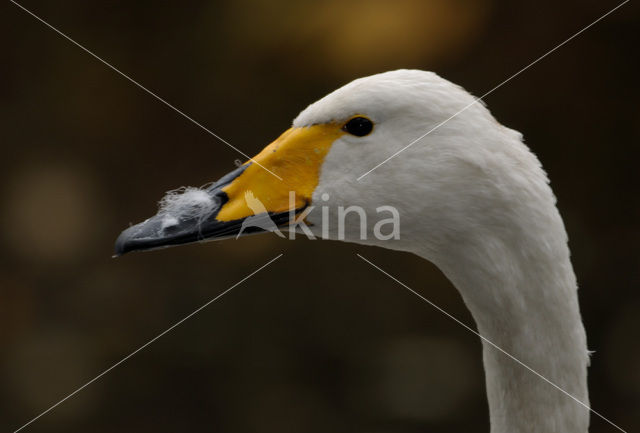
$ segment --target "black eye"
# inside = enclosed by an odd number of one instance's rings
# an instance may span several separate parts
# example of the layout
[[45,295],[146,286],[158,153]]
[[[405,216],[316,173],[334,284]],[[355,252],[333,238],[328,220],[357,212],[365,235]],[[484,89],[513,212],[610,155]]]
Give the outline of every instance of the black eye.
[[373,122],[367,118],[363,117],[354,117],[345,124],[342,129],[350,134],[360,137],[368,135],[372,131],[373,127]]

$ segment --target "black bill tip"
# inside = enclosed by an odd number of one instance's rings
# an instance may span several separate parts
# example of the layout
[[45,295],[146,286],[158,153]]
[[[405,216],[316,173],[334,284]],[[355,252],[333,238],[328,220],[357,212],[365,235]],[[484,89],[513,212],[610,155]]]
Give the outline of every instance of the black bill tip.
[[236,220],[222,221],[217,219],[218,214],[229,198],[222,188],[243,173],[247,164],[233,171],[205,189],[189,188],[168,194],[163,201],[167,206],[161,206],[161,210],[152,217],[123,231],[115,241],[114,258],[130,252],[157,249],[191,243],[223,239],[268,231],[275,231],[279,233],[278,228],[290,223],[291,219],[305,208],[281,212],[263,212],[257,215],[250,215]]
[[[118,257],[128,252],[155,249],[206,240],[208,238],[221,238],[232,230],[231,224],[218,221],[215,218],[223,205],[228,201],[228,195],[221,189],[242,174],[248,165],[245,165],[234,170],[206,188],[198,190],[198,197],[207,202],[206,206],[173,203],[171,210],[164,209],[154,216],[138,224],[129,227],[120,234],[115,242],[114,257]],[[182,195],[167,193],[172,197],[179,197]]]

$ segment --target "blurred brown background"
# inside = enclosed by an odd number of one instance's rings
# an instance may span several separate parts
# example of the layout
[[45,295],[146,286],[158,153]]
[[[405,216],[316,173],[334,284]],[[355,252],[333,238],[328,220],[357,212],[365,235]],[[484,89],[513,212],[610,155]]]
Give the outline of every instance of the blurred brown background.
[[[435,267],[412,255],[334,242],[287,241],[268,235],[111,258],[113,242],[122,229],[155,213],[155,203],[166,190],[183,185],[200,185],[222,176],[242,157],[10,3],[1,5],[0,121],[2,125],[0,241],[0,429],[10,432],[282,251],[284,257],[30,426],[32,432],[84,431],[355,432],[488,432],[488,417],[478,339],[354,256],[362,253],[465,322],[473,323],[457,292]],[[403,67],[432,70],[479,96],[613,7],[617,1],[551,1],[465,0],[339,1],[118,2],[108,1],[40,2],[25,0],[22,4],[247,153],[254,154],[287,127],[298,112],[308,104],[356,77]],[[522,133],[549,173],[569,232],[590,348],[596,351],[589,371],[592,407],[629,431],[640,430],[640,332],[638,171],[640,124],[638,76],[639,8],[631,2],[485,99],[496,118]],[[592,432],[616,431],[592,415]]]

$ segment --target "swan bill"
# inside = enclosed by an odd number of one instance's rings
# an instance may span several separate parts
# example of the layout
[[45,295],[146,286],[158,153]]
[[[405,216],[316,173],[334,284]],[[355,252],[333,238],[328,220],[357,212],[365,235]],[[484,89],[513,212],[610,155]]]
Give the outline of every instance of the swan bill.
[[236,236],[277,230],[289,224],[310,204],[312,194],[318,183],[321,165],[332,143],[344,133],[338,124],[329,123],[300,128],[290,128],[277,139],[266,147],[255,157],[209,186],[201,189],[191,188],[168,194],[161,202],[159,212],[152,217],[123,231],[116,240],[115,257],[133,251],[150,250],[191,243],[230,238]]

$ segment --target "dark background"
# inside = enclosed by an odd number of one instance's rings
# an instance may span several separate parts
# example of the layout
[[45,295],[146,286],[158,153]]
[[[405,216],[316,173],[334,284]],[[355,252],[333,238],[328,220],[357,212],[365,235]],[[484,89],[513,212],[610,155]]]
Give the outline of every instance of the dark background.
[[[356,432],[488,432],[488,418],[479,339],[355,257],[363,254],[466,323],[473,322],[455,289],[434,266],[413,255],[329,241],[287,240],[268,235],[111,258],[113,243],[120,230],[153,214],[164,191],[183,185],[200,185],[218,178],[244,158],[9,2],[1,5],[0,121],[2,126],[0,169],[0,430],[12,431],[275,256],[284,253],[279,260],[28,427],[33,432],[83,431]],[[613,1],[404,0],[400,1],[344,1],[114,2],[40,2],[25,0],[22,4],[251,156],[287,128],[301,108],[356,77],[403,67],[432,70],[479,96],[615,6]],[[639,9],[632,1],[485,99],[497,119],[522,133],[549,173],[570,237],[583,314],[593,355],[589,376],[592,407],[629,431],[640,430],[640,333],[638,168],[640,123],[638,76]],[[614,428],[592,415],[592,432],[615,432]]]

